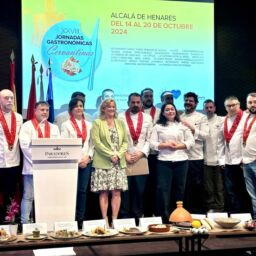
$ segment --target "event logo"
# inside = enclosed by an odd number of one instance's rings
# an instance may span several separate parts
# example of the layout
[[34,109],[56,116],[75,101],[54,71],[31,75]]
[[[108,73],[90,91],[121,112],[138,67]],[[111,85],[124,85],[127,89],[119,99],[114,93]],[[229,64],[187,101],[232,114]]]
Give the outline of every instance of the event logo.
[[99,21],[97,21],[90,37],[86,36],[81,30],[79,21],[65,21],[54,24],[46,33],[43,38],[41,48],[42,58],[44,63],[47,63],[50,58],[52,66],[52,71],[55,76],[68,81],[76,81],[84,79],[90,76],[94,73],[100,62],[102,53],[98,37]]
[[181,91],[179,90],[171,90],[171,91],[173,95],[174,99],[176,99],[181,95]]

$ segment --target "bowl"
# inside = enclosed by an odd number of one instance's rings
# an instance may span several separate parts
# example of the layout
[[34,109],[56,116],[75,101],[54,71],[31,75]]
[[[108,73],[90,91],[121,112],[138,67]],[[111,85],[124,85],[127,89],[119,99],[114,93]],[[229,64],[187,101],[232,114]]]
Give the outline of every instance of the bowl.
[[168,232],[170,230],[170,226],[166,224],[152,224],[148,226],[148,230],[151,232]]
[[236,226],[237,224],[241,222],[241,220],[240,219],[232,218],[225,218],[221,217],[219,218],[215,218],[214,221],[223,228],[232,228]]

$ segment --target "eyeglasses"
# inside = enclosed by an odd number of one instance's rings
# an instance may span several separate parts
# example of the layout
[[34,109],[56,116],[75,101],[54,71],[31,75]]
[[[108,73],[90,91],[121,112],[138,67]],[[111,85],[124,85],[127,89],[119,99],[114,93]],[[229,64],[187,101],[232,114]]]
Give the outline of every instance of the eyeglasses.
[[233,104],[225,105],[225,107],[229,108],[234,107],[240,103],[235,103]]

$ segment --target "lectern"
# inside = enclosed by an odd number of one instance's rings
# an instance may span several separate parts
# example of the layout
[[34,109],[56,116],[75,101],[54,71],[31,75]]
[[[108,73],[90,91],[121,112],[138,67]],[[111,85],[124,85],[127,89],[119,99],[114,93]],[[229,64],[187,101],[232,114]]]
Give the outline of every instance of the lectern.
[[78,172],[78,162],[81,157],[82,143],[81,139],[49,139],[44,138],[40,139],[36,139],[32,140],[32,154],[33,174],[34,190],[35,212],[35,216],[36,222],[46,222],[49,231],[53,230],[54,222],[63,221],[74,221],[75,219],[77,186]]

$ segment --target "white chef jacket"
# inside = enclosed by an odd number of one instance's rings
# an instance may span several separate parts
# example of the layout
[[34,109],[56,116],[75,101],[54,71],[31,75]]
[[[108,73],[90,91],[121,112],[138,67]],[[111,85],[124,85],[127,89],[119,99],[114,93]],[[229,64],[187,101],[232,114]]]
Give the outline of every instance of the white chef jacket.
[[[141,133],[139,137],[137,145],[133,145],[133,141],[132,140],[127,122],[126,123],[125,113],[121,113],[118,117],[123,120],[126,126],[129,140],[128,147],[128,152],[132,152],[131,153],[139,151],[143,153],[147,157],[149,153],[149,148],[150,150],[149,144],[150,136],[152,131],[153,125],[151,116],[147,114],[142,112],[143,116],[143,121]],[[138,117],[138,113],[134,114],[130,112],[131,117],[134,127],[135,131],[137,127]]]
[[[1,123],[0,124],[0,168],[5,168],[17,166],[20,164],[20,155],[19,142],[18,137],[19,139],[19,134],[23,121],[23,119],[21,115],[15,112],[16,120],[16,133],[13,148],[10,152],[8,146]],[[11,129],[11,112],[7,113],[3,112],[5,118],[8,126],[9,130]]]
[[[195,143],[193,135],[190,129],[181,123],[179,122],[168,122],[168,126],[163,126],[159,124],[156,124],[153,128],[153,129],[150,140],[150,147],[155,150],[159,151],[158,158],[159,160],[164,161],[180,161],[187,160],[188,158],[188,151],[194,144]],[[172,150],[173,149],[159,149],[159,144],[169,140],[173,140],[179,143],[183,143],[186,145],[187,149]]]
[[[248,114],[244,112],[242,117],[236,130],[230,141],[229,145],[228,147],[224,138],[224,123],[223,123],[220,135],[218,142],[218,153],[219,165],[223,166],[224,165],[226,164],[231,165],[237,165],[241,163],[242,161],[242,140],[244,124],[246,118]],[[236,115],[227,118],[227,125],[228,131],[229,131],[236,117]]]
[[209,136],[207,136],[204,142],[204,164],[210,166],[217,166],[218,164],[218,153],[217,151],[218,139],[222,130],[221,130],[223,125],[224,117],[213,114],[215,115],[211,118],[209,119],[208,117],[209,131]]
[[[19,136],[20,146],[23,153],[24,158],[23,165],[22,174],[25,175],[31,175],[33,174],[32,165],[32,150],[31,145],[32,139],[37,139],[38,137],[38,133],[35,129],[31,120],[29,120],[22,125]],[[55,139],[60,137],[58,126],[55,125],[50,123],[50,138],[55,138]],[[45,125],[44,123],[40,123],[39,125],[43,135],[44,135],[44,129]]]
[[[256,122],[254,122],[254,123],[247,139],[245,146],[242,147],[242,152],[243,162],[244,164],[248,164],[254,162],[256,159]],[[247,129],[250,124],[252,120],[255,115],[250,114],[250,116],[249,120],[247,124]]]
[[189,114],[183,113],[181,116],[181,120],[184,120],[188,122],[192,125],[194,126],[195,130],[194,137],[195,141],[195,145],[194,146],[190,148],[189,153],[188,151],[189,160],[201,160],[204,158],[203,149],[203,142],[209,134],[209,129],[207,117],[203,114],[199,112],[195,111]]
[[[156,123],[159,119],[160,114],[161,110],[158,108],[156,108],[155,115],[154,114],[153,124],[157,124]],[[150,112],[152,108],[153,107],[145,109],[144,108],[144,113],[145,113],[151,116],[150,113]]]
[[[92,126],[91,122],[85,121],[86,125],[87,133],[86,139],[82,148],[82,154],[81,158],[85,156],[90,156],[92,159],[93,153],[93,146],[90,137],[91,130]],[[61,137],[66,138],[77,138],[77,134],[75,129],[74,128],[72,122],[69,120],[68,120],[64,122],[61,127]],[[80,130],[82,131],[82,120],[76,120],[77,123]]]

